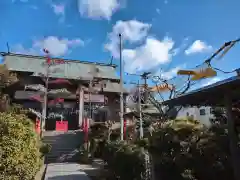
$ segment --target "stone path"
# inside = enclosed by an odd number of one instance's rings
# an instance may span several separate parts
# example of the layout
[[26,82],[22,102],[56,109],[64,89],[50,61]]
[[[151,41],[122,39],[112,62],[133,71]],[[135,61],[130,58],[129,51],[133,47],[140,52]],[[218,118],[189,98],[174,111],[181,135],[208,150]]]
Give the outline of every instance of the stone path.
[[51,163],[47,165],[47,171],[46,169],[45,179],[43,180],[90,180],[90,179],[87,174],[83,171],[83,166],[79,164],[75,163]]

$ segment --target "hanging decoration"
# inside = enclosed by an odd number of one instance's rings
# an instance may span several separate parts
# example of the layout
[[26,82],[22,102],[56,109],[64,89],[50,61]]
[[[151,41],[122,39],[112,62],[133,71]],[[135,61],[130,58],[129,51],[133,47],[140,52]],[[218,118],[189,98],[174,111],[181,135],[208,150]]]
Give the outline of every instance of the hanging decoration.
[[160,92],[169,91],[173,90],[173,86],[167,83],[162,83],[164,84],[157,85],[149,88],[150,91],[153,92]]
[[[217,60],[219,60],[224,57],[227,53],[232,48],[239,42],[240,42],[240,38],[238,38],[238,39],[226,42],[215,52],[207,59],[205,60],[203,64],[197,66],[195,67],[199,69],[197,70],[180,70],[176,73],[179,75],[186,75],[191,76],[191,80],[196,81],[205,78],[209,78],[213,77],[217,75],[217,72],[215,71],[219,71],[223,73],[232,73],[236,71],[238,70],[236,70],[227,72],[222,70],[218,68],[214,68],[211,64],[212,60],[216,57],[218,56]],[[203,68],[201,68],[201,66],[206,66]],[[200,70],[199,68],[200,66]]]
[[26,85],[24,86],[24,90],[32,90],[44,92],[45,91],[45,87],[43,85],[39,84],[33,84],[29,85]]
[[186,75],[191,76],[191,80],[194,81],[201,80],[199,79],[209,78],[213,77],[217,75],[217,72],[215,70],[208,66],[209,67],[203,68],[198,69],[200,70],[180,70],[176,73],[179,75]]
[[63,89],[53,89],[48,92],[49,95],[66,96],[68,96],[72,94],[72,93],[65,88],[61,88]]

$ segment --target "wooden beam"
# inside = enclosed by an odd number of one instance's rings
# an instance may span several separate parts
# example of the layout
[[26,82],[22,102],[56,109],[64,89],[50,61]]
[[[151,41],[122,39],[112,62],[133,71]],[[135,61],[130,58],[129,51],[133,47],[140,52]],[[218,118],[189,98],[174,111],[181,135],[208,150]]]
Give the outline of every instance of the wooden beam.
[[238,136],[236,131],[235,130],[235,123],[234,118],[232,112],[232,104],[231,93],[225,93],[225,103],[227,119],[227,123],[228,133],[230,145],[230,149],[232,161],[232,165],[234,172],[234,176],[235,180],[240,180],[240,169],[239,171],[240,163],[240,157],[238,145]]

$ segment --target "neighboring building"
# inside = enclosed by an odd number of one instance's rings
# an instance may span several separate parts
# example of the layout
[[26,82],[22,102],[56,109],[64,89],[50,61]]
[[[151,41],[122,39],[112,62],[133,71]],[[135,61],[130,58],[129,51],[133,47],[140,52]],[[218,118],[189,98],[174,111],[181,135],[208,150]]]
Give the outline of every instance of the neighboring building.
[[183,119],[189,118],[193,119],[198,120],[202,123],[206,125],[211,125],[210,119],[213,119],[214,117],[214,115],[212,113],[212,109],[211,107],[207,107],[201,106],[203,107],[194,107],[184,108],[184,107],[178,112],[177,117],[178,118],[185,118]]
[[[96,121],[107,121],[105,120],[119,121],[119,113],[120,109],[119,100],[119,94],[120,88],[119,79],[116,75],[116,65],[85,62],[76,60],[66,60],[55,58],[53,58],[54,61],[62,61],[62,62],[50,67],[49,75],[50,80],[63,79],[67,79],[70,83],[51,85],[49,85],[47,113],[47,118],[45,124],[45,130],[53,130],[55,125],[56,120],[59,120],[59,116],[64,120],[68,121],[69,127],[71,129],[77,129],[82,123],[82,118],[79,118],[78,112],[82,112],[86,116],[90,117]],[[43,101],[32,97],[42,97],[43,91],[39,90],[45,88],[44,83],[43,76],[46,72],[46,57],[17,54],[7,53],[0,53],[3,57],[3,62],[9,71],[17,74],[18,81],[10,87],[8,88],[8,92],[11,102],[22,104],[24,107],[33,109],[36,113],[42,113]],[[97,95],[93,93],[89,95],[89,84],[91,78],[98,85],[93,85],[91,92],[94,91],[98,91]],[[40,87],[37,91],[30,88],[25,88],[28,86],[35,86],[35,88]],[[60,98],[64,101],[53,103],[49,103],[55,101],[56,98]],[[84,104],[80,110],[79,106],[80,103]],[[100,88],[98,84],[104,82]],[[65,91],[62,93],[56,89]],[[50,92],[52,88],[54,92]]]

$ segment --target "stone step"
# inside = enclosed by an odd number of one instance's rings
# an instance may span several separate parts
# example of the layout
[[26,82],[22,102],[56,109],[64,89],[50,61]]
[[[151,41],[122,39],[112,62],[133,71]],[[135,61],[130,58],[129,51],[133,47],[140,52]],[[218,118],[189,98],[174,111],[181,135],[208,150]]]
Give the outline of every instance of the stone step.
[[43,142],[51,145],[51,151],[46,155],[45,160],[46,163],[59,162],[73,162],[74,160],[77,161],[76,156],[77,158],[76,154],[78,153],[78,149],[80,146],[81,142],[83,142],[83,133],[79,131],[61,132],[52,131],[48,131],[43,133]]

